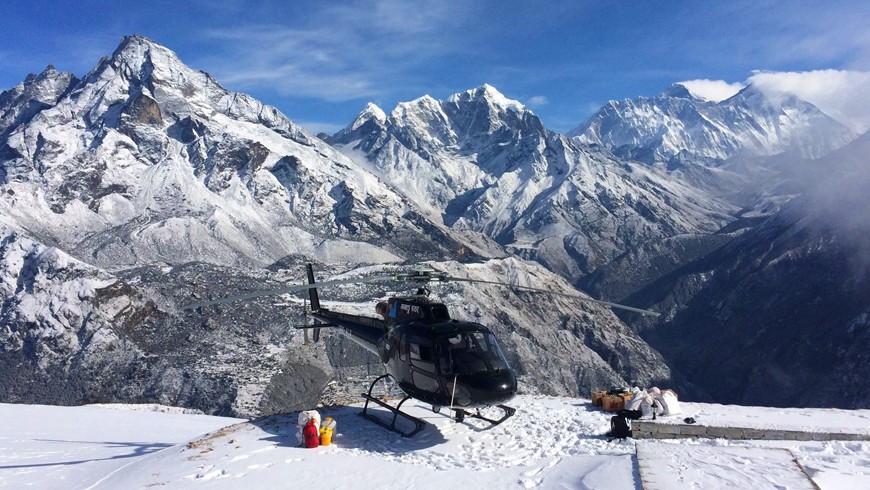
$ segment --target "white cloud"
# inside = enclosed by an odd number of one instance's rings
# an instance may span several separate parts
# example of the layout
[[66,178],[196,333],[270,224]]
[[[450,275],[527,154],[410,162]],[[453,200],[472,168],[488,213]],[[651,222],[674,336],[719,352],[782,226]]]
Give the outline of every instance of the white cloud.
[[542,95],[538,95],[530,97],[527,101],[527,105],[531,107],[538,107],[546,105],[550,102],[547,97]]
[[827,69],[803,72],[778,72],[756,71],[743,83],[730,83],[725,81],[704,79],[679,82],[690,90],[696,96],[713,101],[722,101],[733,95],[748,84],[752,84],[768,96],[777,96],[785,93],[794,95],[813,104],[827,114],[859,134],[870,131],[870,72]]
[[818,70],[805,72],[755,72],[747,81],[767,94],[791,93],[815,105],[821,110],[858,133],[866,132],[870,127],[870,76],[870,72],[834,70]]
[[423,70],[417,69],[436,58],[445,56],[461,48],[460,38],[462,10],[451,2],[431,0],[410,3],[397,0],[378,0],[374,2],[356,1],[333,6],[322,2],[320,8],[292,25],[264,24],[246,24],[224,29],[213,29],[201,33],[209,40],[219,40],[227,52],[213,53],[202,65],[214,67],[209,70],[220,80],[237,89],[268,88],[280,93],[336,101],[375,97],[396,84],[411,85]]
[[722,80],[697,79],[680,82],[678,83],[684,86],[695,96],[713,102],[718,102],[731,97],[741,90],[745,85],[739,82],[729,83]]

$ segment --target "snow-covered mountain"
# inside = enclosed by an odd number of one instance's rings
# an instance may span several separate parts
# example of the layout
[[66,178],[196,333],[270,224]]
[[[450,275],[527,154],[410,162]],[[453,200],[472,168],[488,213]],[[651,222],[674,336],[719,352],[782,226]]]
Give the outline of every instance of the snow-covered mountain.
[[[194,301],[273,287],[302,277],[302,262],[323,262],[323,274],[346,273],[362,264],[435,259],[434,266],[491,280],[517,279],[545,287],[571,288],[539,265],[507,257],[498,243],[469,227],[451,229],[415,196],[412,184],[385,179],[384,171],[353,161],[271,108],[243,94],[226,91],[208,74],[188,68],[168,49],[142,36],[131,36],[82,79],[48,68],[1,95],[3,130],[0,134],[0,244],[4,300],[1,311],[3,400],[62,403],[97,401],[151,401],[197,407],[212,413],[247,415],[309,406],[333,374],[328,358],[339,368],[379,363],[348,345],[307,347],[289,326],[302,322],[301,306],[288,299],[264,298],[247,304],[185,312],[178,308]],[[661,357],[607,309],[562,301],[539,302],[530,295],[508,295],[484,286],[464,285],[450,290],[458,316],[484,321],[497,331],[527,391],[580,393],[597,386],[670,379],[672,375]],[[486,87],[480,116],[490,109],[516,114],[504,124],[469,113],[462,120],[464,138],[498,149],[498,138],[508,139],[516,125],[527,124],[532,145],[543,129],[538,119]],[[338,298],[368,303],[386,291],[352,289]],[[492,173],[508,175],[516,164],[493,161]],[[409,121],[428,116],[411,104],[402,113]],[[471,92],[454,100],[457,109],[478,100]],[[358,128],[387,117],[370,107],[371,115]],[[479,262],[477,266],[461,266],[454,260]]]
[[226,91],[208,74],[188,68],[171,51],[143,37],[131,36],[81,80],[49,69],[3,94],[3,122],[8,126],[0,138],[2,179],[6,191],[0,200],[0,213],[48,243],[56,244],[97,265],[114,268],[159,261],[177,263],[195,260],[222,264],[267,265],[289,254],[318,255],[332,260],[381,262],[404,258],[437,257],[461,246],[427,222],[407,199],[275,110],[245,95]]
[[455,229],[481,232],[518,255],[537,260],[573,282],[641,244],[652,244],[667,237],[713,232],[729,220],[728,214],[735,209],[696,187],[669,176],[666,171],[617,159],[611,153],[573,142],[565,136],[546,129],[539,118],[517,101],[509,100],[491,86],[485,85],[439,101],[427,96],[398,105],[389,115],[370,103],[349,126],[328,140],[343,152],[401,190],[427,212],[429,217]]
[[[608,103],[573,140],[547,130],[532,112],[486,85],[439,101],[427,96],[399,105],[388,114],[371,104],[330,142],[353,159],[408,193],[432,218],[456,229],[468,229],[487,234],[513,253],[544,263],[548,268],[604,297],[646,305],[669,313],[661,324],[646,319],[632,324],[684,372],[703,373],[706,392],[732,402],[866,407],[862,396],[842,398],[809,386],[798,390],[796,378],[781,373],[793,370],[839,391],[848,371],[859,365],[868,342],[853,330],[864,323],[866,300],[859,299],[865,280],[841,262],[842,257],[865,256],[851,239],[830,249],[818,243],[842,243],[843,235],[829,236],[823,225],[838,216],[866,217],[866,195],[851,193],[854,203],[834,206],[822,217],[792,199],[808,193],[807,182],[826,182],[831,175],[856,175],[836,163],[839,157],[819,158],[848,143],[855,135],[810,104],[793,97],[768,98],[750,86],[722,103],[700,100],[678,84],[658,97]],[[818,281],[842,285],[815,304],[808,299]],[[817,315],[794,317],[805,301],[818,305]],[[810,340],[828,330],[837,331],[837,341],[821,344]],[[822,318],[822,311],[841,308],[843,300],[851,305],[839,315]],[[782,213],[783,209],[802,209],[806,219]],[[839,187],[852,187],[862,179],[845,177]],[[724,297],[733,306],[724,317],[719,314]],[[752,349],[743,338],[762,335]],[[771,261],[769,276],[756,267]],[[784,328],[757,324],[762,317]],[[783,257],[768,254],[783,245]],[[770,363],[757,361],[775,350]],[[761,313],[774,303],[778,313]],[[828,193],[838,194],[834,184],[825,187]],[[739,372],[728,384],[721,379]]]
[[684,153],[696,159],[703,158],[722,160],[737,156],[768,156],[786,152],[807,158],[818,158],[850,141],[856,136],[846,127],[833,119],[808,102],[791,95],[767,96],[751,85],[726,100],[716,102],[696,97],[684,85],[676,84],[654,97],[640,97],[609,102],[585,122],[568,133],[579,142],[605,146],[621,156],[650,163],[658,161],[667,162],[670,158]]

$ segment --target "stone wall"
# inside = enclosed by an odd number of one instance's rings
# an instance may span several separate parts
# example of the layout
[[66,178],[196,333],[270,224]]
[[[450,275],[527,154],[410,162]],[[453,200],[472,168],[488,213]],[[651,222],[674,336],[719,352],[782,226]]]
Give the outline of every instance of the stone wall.
[[704,438],[715,438],[753,440],[783,440],[816,441],[844,440],[855,441],[870,441],[870,434],[819,432],[809,432],[775,429],[759,429],[732,427],[717,427],[692,424],[663,424],[647,421],[631,421],[632,437],[636,439],[670,439],[699,437]]

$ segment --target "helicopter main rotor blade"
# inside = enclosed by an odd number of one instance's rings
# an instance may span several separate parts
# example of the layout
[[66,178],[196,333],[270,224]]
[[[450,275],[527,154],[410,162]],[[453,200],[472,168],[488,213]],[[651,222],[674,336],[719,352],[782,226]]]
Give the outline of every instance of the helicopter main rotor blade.
[[471,279],[448,276],[441,280],[450,281],[456,281],[474,283],[479,283],[497,285],[537,293],[548,294],[565,297],[585,302],[600,304],[613,308],[626,310],[648,316],[658,317],[661,314],[656,312],[605,301],[581,296],[573,294],[559,292],[550,290],[493,281]]
[[572,294],[537,288],[493,281],[471,279],[449,276],[442,272],[436,271],[415,271],[408,273],[400,273],[391,275],[373,276],[365,278],[333,280],[316,283],[292,286],[254,292],[220,299],[194,303],[183,306],[182,310],[196,309],[200,307],[232,303],[267,296],[303,291],[310,289],[350,284],[357,284],[392,281],[403,282],[442,282],[453,281],[496,285],[530,292],[560,296],[586,302],[599,304],[617,309],[621,309],[649,316],[661,316],[657,312]]
[[375,276],[358,279],[352,279],[332,280],[309,284],[283,287],[274,289],[257,291],[245,294],[232,296],[226,298],[189,304],[182,307],[181,310],[188,310],[206,306],[225,304],[262,297],[301,291],[305,291],[314,288],[318,288],[349,284],[356,284],[396,280],[394,275],[386,275],[384,276]]

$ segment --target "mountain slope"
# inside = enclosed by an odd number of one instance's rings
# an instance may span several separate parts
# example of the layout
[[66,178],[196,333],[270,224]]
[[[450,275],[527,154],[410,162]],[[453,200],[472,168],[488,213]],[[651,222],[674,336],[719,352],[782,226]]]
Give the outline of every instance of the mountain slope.
[[26,233],[3,226],[0,230],[0,289],[4,298],[0,311],[0,397],[5,401],[24,403],[78,404],[99,402],[144,401],[196,407],[208,413],[250,415],[316,403],[332,369],[313,351],[290,342],[294,336],[285,329],[286,313],[275,309],[262,312],[255,310],[228,311],[209,319],[178,316],[171,298],[183,292],[185,283],[206,282],[214,287],[231,284],[240,289],[252,279],[200,264],[176,269],[153,267],[110,274],[81,262],[54,248],[47,248],[29,238]]
[[870,402],[865,390],[844,388],[864,386],[869,375],[870,317],[870,255],[870,206],[865,189],[870,188],[867,154],[870,149],[870,135],[866,134],[854,142],[819,161],[807,162],[804,172],[794,177],[790,189],[800,195],[777,211],[739,233],[719,249],[652,284],[634,296],[637,301],[658,303],[658,308],[669,311],[667,321],[644,332],[644,336],[667,356],[677,369],[694,373],[705,389],[724,402],[764,404],[778,406],[833,406],[849,408],[866,407]]

